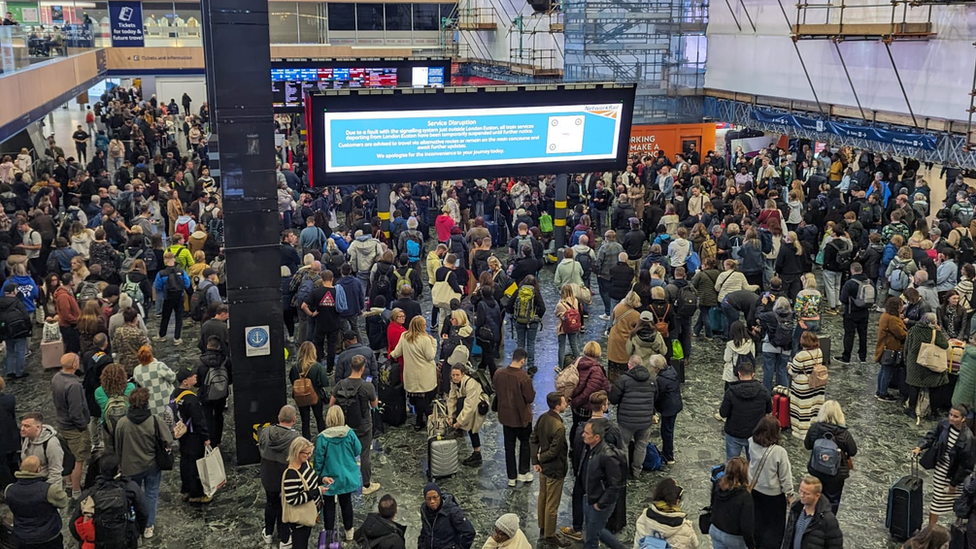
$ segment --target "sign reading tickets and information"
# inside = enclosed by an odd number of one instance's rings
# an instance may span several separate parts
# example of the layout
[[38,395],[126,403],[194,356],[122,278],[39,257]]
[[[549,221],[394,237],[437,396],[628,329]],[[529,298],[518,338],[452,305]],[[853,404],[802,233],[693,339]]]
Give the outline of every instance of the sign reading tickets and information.
[[246,357],[261,356],[266,356],[271,354],[269,325],[262,326],[246,327],[245,330],[246,352]]
[[144,32],[142,14],[142,3],[137,1],[109,1],[111,39],[113,47],[144,47]]

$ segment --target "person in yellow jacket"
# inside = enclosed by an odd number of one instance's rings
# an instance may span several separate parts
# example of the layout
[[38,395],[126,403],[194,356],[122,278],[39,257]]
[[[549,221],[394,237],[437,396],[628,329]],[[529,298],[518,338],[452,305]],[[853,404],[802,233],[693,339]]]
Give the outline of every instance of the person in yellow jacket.
[[183,234],[175,233],[172,237],[173,244],[168,247],[165,251],[173,254],[176,259],[177,264],[185,271],[189,271],[195,262],[191,253],[186,246]]

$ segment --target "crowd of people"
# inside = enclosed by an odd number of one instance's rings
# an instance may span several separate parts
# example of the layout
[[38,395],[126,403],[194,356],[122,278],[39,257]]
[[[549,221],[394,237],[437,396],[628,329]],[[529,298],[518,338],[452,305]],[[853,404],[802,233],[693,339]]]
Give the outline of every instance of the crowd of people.
[[[465,515],[468,502],[435,483],[463,466],[480,467],[496,442],[480,437],[487,417],[501,425],[508,488],[538,482],[538,544],[652,548],[694,549],[705,533],[715,548],[840,549],[844,539],[836,518],[858,445],[839,400],[826,398],[835,363],[868,362],[867,325],[878,311],[877,400],[901,404],[915,421],[944,416],[913,451],[934,477],[928,525],[908,544],[920,548],[945,535],[937,520],[976,494],[971,406],[976,404],[976,347],[972,346],[974,190],[956,177],[932,223],[927,182],[917,176],[920,165],[846,148],[816,155],[805,145],[793,153],[771,146],[755,156],[686,153],[632,159],[624,172],[580,174],[569,181],[565,247],[556,248],[554,177],[436,182],[392,186],[388,224],[374,188],[310,189],[303,184],[308,160],[301,148],[277,169],[283,321],[295,358],[286,371],[291,401],[258,436],[265,505],[263,543],[304,549],[321,522],[320,546],[347,541],[370,547],[405,547],[406,527],[396,522],[398,503],[373,477],[371,457],[383,426],[401,426],[409,420],[429,446],[417,547],[468,549],[480,535],[486,548],[530,548],[522,527],[529,517],[508,513],[498,518],[492,532],[477,532]],[[68,530],[84,547],[105,548],[106,534],[130,547],[154,536],[161,475],[178,465],[184,502],[204,506],[215,497],[202,483],[196,463],[220,447],[233,380],[224,292],[223,217],[219,188],[206,169],[205,113],[180,120],[181,108],[116,87],[75,140],[79,160],[94,131],[96,151],[85,166],[50,140],[47,162],[28,171],[0,164],[0,253],[4,273],[0,301],[8,383],[21,382],[35,326],[43,325],[43,345],[61,343],[50,388],[56,414],[19,410],[0,380],[0,475],[21,547],[63,547],[61,509],[70,508]],[[686,374],[704,345],[725,346],[716,418],[723,423],[726,462],[714,470],[710,509],[695,518],[682,509],[683,489],[671,475],[656,480],[648,508],[626,510],[628,481],[681,459],[674,438]],[[199,324],[196,359],[190,364],[166,365],[153,356],[163,346],[181,346],[184,320]],[[536,353],[538,338],[556,348],[555,383],[543,388]],[[818,459],[793,465],[780,440],[786,430]],[[842,315],[845,335],[833,357],[822,316]],[[376,510],[356,527],[355,494],[375,495]],[[439,441],[461,446],[470,440],[471,455],[443,462]],[[571,524],[557,524],[566,477],[571,481]],[[186,144],[168,137],[175,121],[184,120]],[[555,339],[542,329],[543,318],[555,318]],[[637,528],[632,542],[616,537],[629,524]],[[538,389],[548,410],[533,414]],[[542,290],[551,275],[556,292]]]

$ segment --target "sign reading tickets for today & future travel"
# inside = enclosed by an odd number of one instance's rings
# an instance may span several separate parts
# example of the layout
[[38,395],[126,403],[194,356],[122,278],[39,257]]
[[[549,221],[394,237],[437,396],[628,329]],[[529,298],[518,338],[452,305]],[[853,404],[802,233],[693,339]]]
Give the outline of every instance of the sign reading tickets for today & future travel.
[[109,1],[111,39],[113,47],[144,47],[144,33],[142,13],[142,3],[138,1]]

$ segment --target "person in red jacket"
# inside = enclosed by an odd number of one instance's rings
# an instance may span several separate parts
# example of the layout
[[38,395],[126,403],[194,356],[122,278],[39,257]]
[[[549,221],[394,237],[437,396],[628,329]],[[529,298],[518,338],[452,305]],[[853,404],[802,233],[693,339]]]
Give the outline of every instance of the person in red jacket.
[[67,273],[63,276],[63,280],[59,280],[56,274],[48,275],[47,288],[55,288],[51,297],[54,301],[56,313],[54,317],[48,317],[47,322],[58,322],[64,345],[65,353],[81,353],[80,336],[76,326],[81,314],[80,309],[71,289],[72,279],[72,273]]
[[456,224],[454,220],[450,215],[450,207],[446,205],[442,207],[442,213],[435,219],[435,227],[439,243],[448,243],[451,236],[451,230]]

